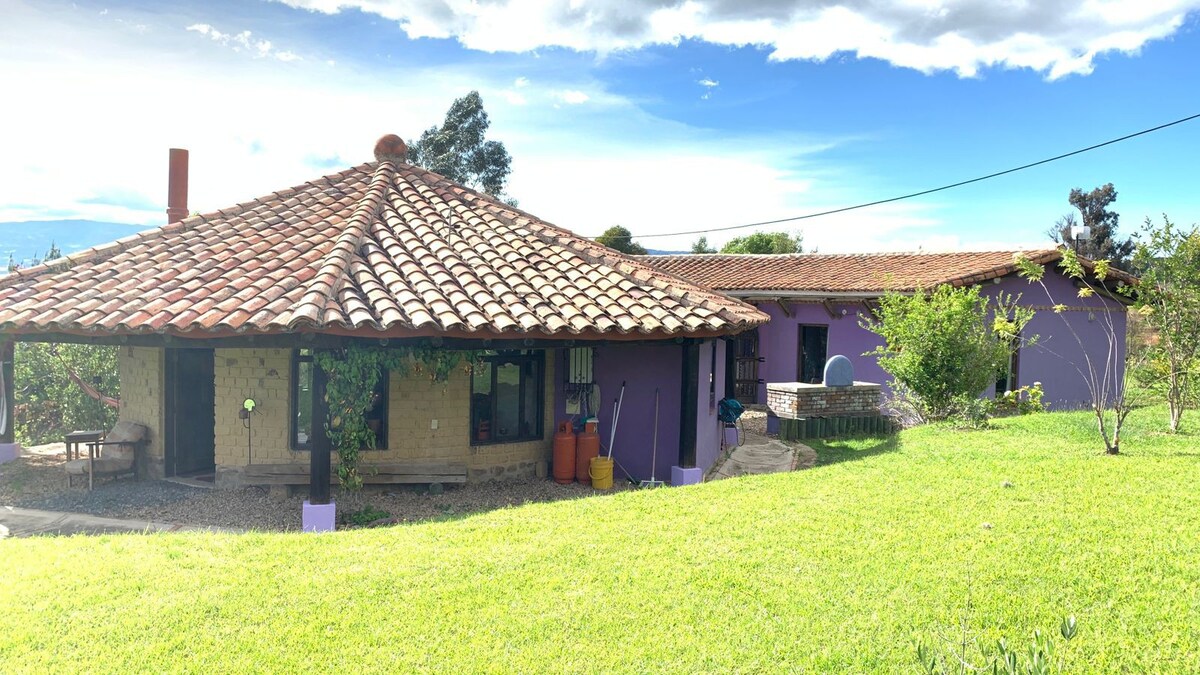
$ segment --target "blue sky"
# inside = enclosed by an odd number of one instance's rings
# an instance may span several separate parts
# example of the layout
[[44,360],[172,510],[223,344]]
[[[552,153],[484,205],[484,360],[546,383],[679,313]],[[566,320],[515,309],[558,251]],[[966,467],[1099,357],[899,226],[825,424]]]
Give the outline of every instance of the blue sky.
[[[1002,11],[998,3],[874,2],[829,3],[719,0],[594,2],[527,0],[404,2],[397,0],[287,0],[280,2],[35,3],[7,0],[0,24],[0,85],[11,94],[1,129],[0,221],[78,217],[157,226],[163,217],[167,147],[187,147],[192,151],[191,208],[203,211],[225,207],[369,159],[374,139],[391,131],[410,139],[440,120],[453,98],[478,88],[493,121],[492,137],[504,141],[515,160],[509,191],[526,210],[588,236],[619,222],[639,234],[668,233],[783,217],[903,194],[1007,168],[1200,112],[1200,1],[1027,3]],[[923,198],[785,226],[825,252],[1037,246],[1052,223],[1069,210],[1069,189],[1114,182],[1125,232],[1166,211],[1179,224],[1200,221],[1195,189],[1200,120],[1048,166]],[[643,240],[651,248],[685,249],[694,235]],[[718,245],[736,232],[710,236]]]

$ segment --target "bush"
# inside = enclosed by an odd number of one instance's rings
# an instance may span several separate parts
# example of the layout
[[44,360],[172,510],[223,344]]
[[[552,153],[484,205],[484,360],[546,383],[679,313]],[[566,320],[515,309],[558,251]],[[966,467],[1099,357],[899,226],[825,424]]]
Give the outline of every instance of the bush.
[[1043,401],[1044,391],[1040,382],[1036,382],[1031,386],[1027,385],[1016,390],[1007,391],[997,398],[996,409],[1006,413],[1024,415],[1046,411],[1046,405]]
[[957,426],[969,429],[983,429],[988,427],[995,405],[993,400],[976,396],[960,395],[953,398],[947,417],[955,422]]
[[[1015,298],[1002,294],[993,299],[981,294],[979,287],[958,288],[943,284],[929,293],[920,292],[910,295],[890,292],[880,299],[880,307],[861,325],[884,338],[886,344],[867,354],[878,356],[880,366],[894,378],[893,387],[901,386],[914,396],[923,418],[942,419],[963,411],[966,398],[976,398],[991,385],[1006,368],[1013,352],[1021,343],[1020,332],[1033,316],[1033,309],[1017,306]],[[980,407],[970,404],[969,416],[980,412]]]

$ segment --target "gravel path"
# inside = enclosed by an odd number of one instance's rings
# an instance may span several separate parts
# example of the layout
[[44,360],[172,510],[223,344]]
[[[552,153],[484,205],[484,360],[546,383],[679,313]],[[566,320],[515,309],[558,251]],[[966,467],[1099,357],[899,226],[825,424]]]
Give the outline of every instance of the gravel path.
[[[0,467],[0,504],[40,510],[75,512],[114,518],[130,518],[204,526],[274,531],[299,530],[303,491],[291,497],[272,496],[264,487],[225,491],[192,487],[166,481],[103,480],[91,493],[84,487],[67,488],[62,455],[44,452],[24,456]],[[469,514],[530,503],[554,501],[602,495],[629,489],[628,483],[616,482],[614,490],[606,494],[578,484],[562,486],[551,480],[527,479],[447,486],[442,494],[430,494],[427,486],[368,487],[357,493],[333,492],[341,519],[366,507],[387,513],[389,522],[397,523],[456,518]]]

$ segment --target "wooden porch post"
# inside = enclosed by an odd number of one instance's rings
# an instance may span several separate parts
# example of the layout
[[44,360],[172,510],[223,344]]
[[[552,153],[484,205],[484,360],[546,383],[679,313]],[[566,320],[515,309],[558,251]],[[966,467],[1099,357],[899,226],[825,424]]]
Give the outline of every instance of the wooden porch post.
[[695,467],[697,458],[697,426],[699,386],[699,365],[700,345],[693,343],[682,345],[681,417],[679,443],[678,465],[682,467]]
[[329,418],[326,397],[327,376],[314,359],[313,366],[313,435],[310,452],[310,472],[309,503],[316,505],[330,504],[331,460],[331,442],[325,427]]
[[11,339],[0,338],[0,377],[3,381],[3,409],[0,413],[0,444],[11,444],[15,442],[14,400],[15,395],[14,376],[14,365],[15,343]]

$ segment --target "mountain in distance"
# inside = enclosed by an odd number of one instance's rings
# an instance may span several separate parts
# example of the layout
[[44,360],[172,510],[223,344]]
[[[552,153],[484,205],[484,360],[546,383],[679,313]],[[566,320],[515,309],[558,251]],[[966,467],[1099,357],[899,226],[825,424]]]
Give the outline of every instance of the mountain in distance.
[[40,261],[52,245],[58,247],[64,255],[76,252],[125,237],[152,228],[148,226],[75,219],[56,220],[0,222],[0,272],[10,256],[15,261],[24,265]]

